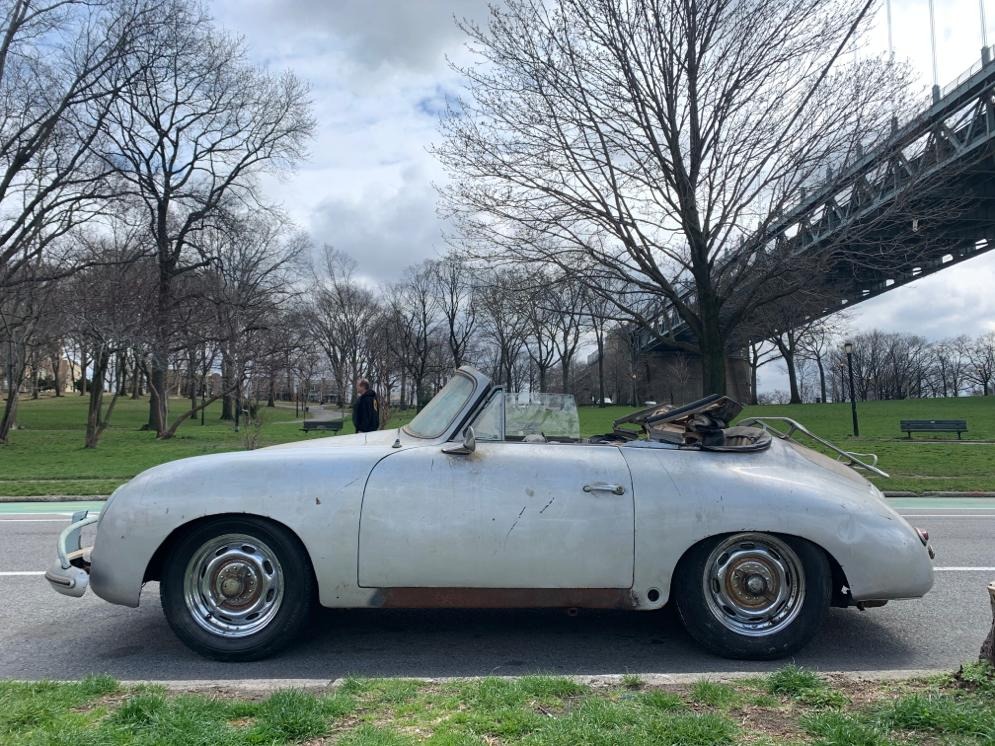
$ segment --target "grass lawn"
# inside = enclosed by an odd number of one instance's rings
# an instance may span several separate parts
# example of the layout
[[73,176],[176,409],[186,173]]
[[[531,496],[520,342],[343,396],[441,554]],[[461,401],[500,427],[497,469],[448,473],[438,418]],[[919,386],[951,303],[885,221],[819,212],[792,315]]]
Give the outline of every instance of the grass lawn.
[[[234,432],[231,422],[220,421],[220,401],[207,408],[203,427],[197,419],[182,423],[174,438],[158,442],[153,434],[139,429],[147,420],[148,400],[119,399],[109,426],[96,449],[83,449],[87,403],[82,396],[20,401],[19,406],[18,429],[12,433],[7,446],[0,446],[0,495],[20,496],[43,495],[106,495],[119,485],[149,467],[179,458],[245,448],[252,429],[243,427],[241,432]],[[263,408],[257,447],[303,439],[323,437],[322,433],[304,434],[293,407]],[[400,412],[391,422],[392,426],[405,423],[411,416]],[[173,400],[170,411],[181,412],[186,400]],[[355,432],[347,417],[342,433]]]
[[76,683],[0,683],[0,742],[7,744],[223,744],[227,746],[298,743],[352,746],[403,746],[420,743],[451,746],[527,744],[541,746],[680,744],[684,746],[735,744],[845,744],[849,746],[934,743],[985,744],[995,743],[995,678],[989,667],[971,663],[956,675],[877,684],[825,679],[796,667],[730,683],[703,681],[690,686],[649,687],[636,676],[625,676],[618,685],[589,687],[567,679],[541,676],[434,683],[400,679],[350,680],[319,695],[287,689],[264,698],[171,694],[155,687],[126,688],[107,677],[92,677]]
[[[246,448],[246,432],[235,433],[229,423],[219,421],[220,402],[208,408],[204,427],[194,420],[183,424],[173,439],[161,442],[139,429],[147,416],[147,402],[119,399],[111,424],[97,449],[83,449],[86,402],[81,396],[21,401],[18,431],[13,432],[8,445],[0,447],[0,495],[103,495],[148,467],[182,457]],[[859,403],[861,439],[850,437],[850,410],[847,404],[813,404],[746,408],[744,415],[791,416],[819,434],[851,450],[878,453],[881,467],[892,475],[890,479],[874,479],[882,489],[918,491],[995,491],[995,397]],[[321,433],[304,434],[292,408],[264,409],[257,447],[307,438],[324,437]],[[966,436],[971,442],[958,442],[955,435],[918,435],[911,441],[901,435],[897,426],[900,419],[966,419],[970,429]],[[582,436],[609,431],[613,420],[632,410],[628,407],[580,408]],[[395,413],[389,427],[404,425],[412,413]],[[183,400],[172,402],[173,411],[181,411]],[[346,421],[343,433],[352,432],[351,422]]]

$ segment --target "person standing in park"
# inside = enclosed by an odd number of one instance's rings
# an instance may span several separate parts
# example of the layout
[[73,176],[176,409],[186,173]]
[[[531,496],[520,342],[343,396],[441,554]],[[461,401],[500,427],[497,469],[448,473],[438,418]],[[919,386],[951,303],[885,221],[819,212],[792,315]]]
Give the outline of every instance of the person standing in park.
[[371,432],[379,429],[379,400],[375,391],[373,391],[367,379],[358,379],[356,386],[358,396],[353,405],[352,419],[356,432]]

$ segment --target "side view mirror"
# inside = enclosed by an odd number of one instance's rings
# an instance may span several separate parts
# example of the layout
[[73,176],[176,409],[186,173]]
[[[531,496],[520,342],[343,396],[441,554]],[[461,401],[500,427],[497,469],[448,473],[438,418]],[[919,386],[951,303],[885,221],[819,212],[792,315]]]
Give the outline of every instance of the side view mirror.
[[470,425],[463,432],[462,443],[458,445],[450,445],[443,448],[441,452],[452,455],[468,455],[474,453],[476,443],[474,430]]

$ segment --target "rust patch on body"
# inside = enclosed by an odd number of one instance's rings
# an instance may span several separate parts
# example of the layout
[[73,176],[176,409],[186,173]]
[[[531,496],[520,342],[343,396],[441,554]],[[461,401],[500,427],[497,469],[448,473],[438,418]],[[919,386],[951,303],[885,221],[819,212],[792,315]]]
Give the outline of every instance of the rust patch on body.
[[372,605],[383,608],[461,608],[474,609],[497,608],[556,608],[630,609],[638,607],[638,599],[631,589],[600,588],[596,589],[451,588],[424,588],[401,587],[378,589],[372,600]]

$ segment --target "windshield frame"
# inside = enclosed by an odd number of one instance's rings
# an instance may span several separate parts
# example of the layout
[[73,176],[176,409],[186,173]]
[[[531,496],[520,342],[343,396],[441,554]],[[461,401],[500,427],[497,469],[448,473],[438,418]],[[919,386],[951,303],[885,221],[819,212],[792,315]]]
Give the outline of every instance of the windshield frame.
[[[461,376],[471,381],[473,387],[466,399],[452,418],[440,432],[430,436],[415,433],[409,429],[410,422],[400,429],[406,434],[414,438],[421,440],[435,440],[447,435],[453,427],[453,424],[462,418],[466,419],[465,415],[469,406],[471,415],[476,409],[472,406],[476,400],[480,384],[476,377],[465,371],[457,368],[454,377]],[[415,414],[415,419],[424,408]]]

